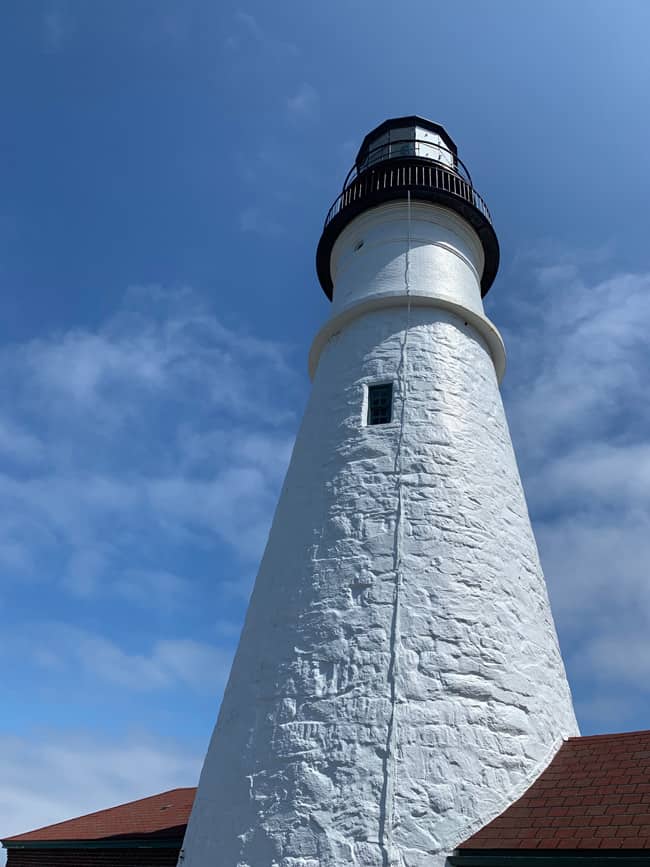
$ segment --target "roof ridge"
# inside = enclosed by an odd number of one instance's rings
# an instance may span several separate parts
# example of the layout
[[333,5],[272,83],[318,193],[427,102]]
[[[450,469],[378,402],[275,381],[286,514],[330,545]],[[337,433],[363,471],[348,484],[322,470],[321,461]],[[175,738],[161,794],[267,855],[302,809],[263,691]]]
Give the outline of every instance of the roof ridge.
[[589,735],[579,735],[568,738],[566,742],[583,742],[588,740],[605,739],[618,739],[633,736],[645,735],[650,736],[650,729],[644,729],[625,732],[611,733],[601,733]]

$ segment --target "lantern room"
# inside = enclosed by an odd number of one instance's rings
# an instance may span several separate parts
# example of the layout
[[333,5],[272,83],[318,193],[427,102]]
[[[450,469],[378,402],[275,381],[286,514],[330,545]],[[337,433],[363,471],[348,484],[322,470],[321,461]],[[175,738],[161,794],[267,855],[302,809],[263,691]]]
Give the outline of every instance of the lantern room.
[[447,208],[462,217],[478,235],[484,254],[484,265],[481,276],[481,294],[485,295],[494,281],[499,265],[499,245],[487,205],[475,189],[469,172],[458,155],[456,143],[441,125],[415,115],[387,119],[365,136],[353,165],[346,177],[341,191],[328,211],[317,250],[316,263],[318,278],[325,293],[331,301],[334,294],[330,259],[335,242],[345,227],[363,212],[391,201],[410,200],[429,203]]
[[356,169],[360,172],[380,162],[390,159],[415,157],[438,162],[453,170],[458,168],[457,146],[442,126],[419,116],[408,116],[387,120],[366,135],[360,148],[355,163]]

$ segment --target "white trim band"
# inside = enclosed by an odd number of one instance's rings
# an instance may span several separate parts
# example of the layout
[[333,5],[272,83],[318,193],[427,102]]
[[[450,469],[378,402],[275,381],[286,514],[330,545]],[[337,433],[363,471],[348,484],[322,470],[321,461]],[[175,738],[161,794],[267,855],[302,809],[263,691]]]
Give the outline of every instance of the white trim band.
[[367,298],[362,301],[351,304],[329,320],[316,334],[309,353],[308,362],[309,377],[313,380],[323,348],[332,336],[353,320],[364,314],[392,307],[405,305],[410,301],[412,307],[433,307],[445,310],[455,314],[474,328],[487,344],[494,366],[499,385],[505,373],[506,357],[504,342],[498,330],[489,319],[456,302],[444,298],[413,292],[407,296],[402,292],[387,292]]

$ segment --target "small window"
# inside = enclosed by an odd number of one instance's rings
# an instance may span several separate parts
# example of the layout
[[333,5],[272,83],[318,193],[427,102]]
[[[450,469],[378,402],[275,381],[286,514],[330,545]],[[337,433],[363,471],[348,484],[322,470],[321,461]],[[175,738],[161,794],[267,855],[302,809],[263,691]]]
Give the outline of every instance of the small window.
[[368,406],[367,425],[388,424],[392,418],[392,395],[393,387],[391,382],[386,384],[372,385],[368,387]]

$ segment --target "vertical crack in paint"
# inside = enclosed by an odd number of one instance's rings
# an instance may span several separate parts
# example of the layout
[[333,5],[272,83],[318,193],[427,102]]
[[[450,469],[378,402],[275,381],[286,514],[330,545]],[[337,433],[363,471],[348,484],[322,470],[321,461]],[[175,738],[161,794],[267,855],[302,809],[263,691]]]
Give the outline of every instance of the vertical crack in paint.
[[396,756],[398,721],[397,707],[398,703],[397,676],[399,672],[398,650],[401,641],[400,624],[400,613],[402,578],[403,505],[404,497],[402,478],[402,451],[408,382],[407,377],[408,338],[411,313],[410,278],[411,218],[411,198],[409,189],[408,194],[408,229],[404,276],[405,291],[407,298],[406,322],[400,349],[400,356],[397,374],[401,397],[400,424],[395,456],[394,469],[397,488],[397,502],[395,526],[393,563],[395,576],[390,642],[390,658],[388,674],[391,707],[386,742],[383,759],[383,779],[379,819],[379,844],[381,849],[383,867],[391,867],[395,862],[393,850],[394,798],[396,771]]

